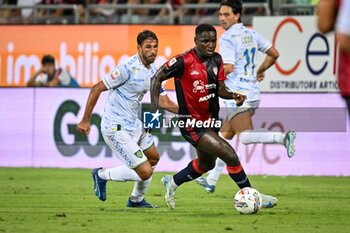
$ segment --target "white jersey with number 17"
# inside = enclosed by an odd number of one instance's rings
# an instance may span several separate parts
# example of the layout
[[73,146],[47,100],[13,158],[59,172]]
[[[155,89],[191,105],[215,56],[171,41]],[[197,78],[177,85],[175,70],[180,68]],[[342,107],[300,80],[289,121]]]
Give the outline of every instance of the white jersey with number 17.
[[232,26],[220,37],[219,50],[225,64],[230,64],[234,65],[234,71],[228,75],[225,84],[229,89],[246,95],[248,101],[260,100],[260,93],[259,84],[256,78],[257,65],[256,60],[256,56],[258,51],[265,53],[271,48],[272,44],[255,31],[246,27],[241,23]]

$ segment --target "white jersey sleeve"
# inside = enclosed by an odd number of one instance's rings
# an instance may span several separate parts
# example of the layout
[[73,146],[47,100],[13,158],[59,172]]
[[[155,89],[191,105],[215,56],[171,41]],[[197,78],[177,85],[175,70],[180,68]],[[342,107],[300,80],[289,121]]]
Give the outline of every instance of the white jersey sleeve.
[[349,15],[350,11],[350,0],[342,0],[341,3],[337,20],[336,27],[337,32],[350,36],[350,19]]
[[258,46],[258,50],[264,53],[266,53],[272,46],[272,44],[266,39],[261,35],[258,33],[256,33],[256,39]]
[[219,53],[221,54],[224,64],[230,64],[234,65],[236,60],[236,53],[231,51],[235,51],[235,48],[233,42],[225,35],[220,38],[219,47]]
[[109,73],[105,75],[102,79],[108,90],[109,89],[116,88],[120,86],[127,81],[130,76],[129,73],[128,69],[125,64],[123,64],[116,67],[116,68]]
[[224,64],[230,64],[234,65],[233,72],[229,73],[225,82],[226,85],[230,90],[244,93],[249,101],[255,101],[260,99],[260,95],[259,84],[256,75],[256,71],[258,66],[257,61],[257,57],[258,51],[265,53],[272,47],[272,44],[262,36],[252,29],[246,27],[241,23],[233,25],[225,32],[221,35],[219,45]]

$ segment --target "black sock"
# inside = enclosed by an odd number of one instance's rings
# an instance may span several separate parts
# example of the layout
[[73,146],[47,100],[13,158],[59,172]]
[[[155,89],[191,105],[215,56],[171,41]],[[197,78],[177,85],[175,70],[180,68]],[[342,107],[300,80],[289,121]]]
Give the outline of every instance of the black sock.
[[176,173],[173,177],[175,184],[179,186],[184,183],[187,182],[191,181],[201,176],[204,172],[199,168],[198,163],[198,158],[196,158],[188,164],[186,168],[182,169],[180,172]]
[[240,189],[246,187],[251,187],[250,181],[249,180],[241,164],[237,165],[239,166],[227,166],[227,170],[229,174],[229,175],[235,182],[239,187]]

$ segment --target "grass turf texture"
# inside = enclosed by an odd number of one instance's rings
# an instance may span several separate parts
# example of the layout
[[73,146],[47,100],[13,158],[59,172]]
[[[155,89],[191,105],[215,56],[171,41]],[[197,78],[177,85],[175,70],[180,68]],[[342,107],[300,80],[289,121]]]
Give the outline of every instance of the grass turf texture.
[[133,182],[126,182],[122,183],[112,182],[107,183],[107,202],[100,202],[93,192],[93,185],[89,170],[81,169],[54,169],[0,168],[0,232],[136,232],[140,233],[177,232],[205,233],[210,232],[276,232],[280,233],[297,232],[350,232],[350,177],[298,177],[250,176],[250,180],[257,189],[263,193],[273,195],[279,198],[278,206],[272,209],[264,209],[255,215],[241,215],[233,207],[233,197],[238,189],[228,176],[224,175],[220,178],[215,194],[208,194],[198,185],[194,182],[186,183],[177,190],[176,208],[173,212],[167,208],[163,198],[163,188],[160,183],[160,178],[167,173],[155,173],[152,183],[146,197],[148,201],[159,206],[159,209],[133,209],[125,207],[133,186]]

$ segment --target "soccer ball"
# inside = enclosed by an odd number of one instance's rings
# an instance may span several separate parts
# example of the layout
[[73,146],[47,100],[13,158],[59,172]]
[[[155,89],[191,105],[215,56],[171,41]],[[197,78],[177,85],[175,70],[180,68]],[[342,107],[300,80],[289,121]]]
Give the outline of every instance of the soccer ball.
[[234,198],[234,203],[235,207],[240,213],[245,214],[251,214],[256,213],[261,209],[262,205],[262,199],[261,195],[256,189],[248,187],[247,187],[240,189],[236,194]]

